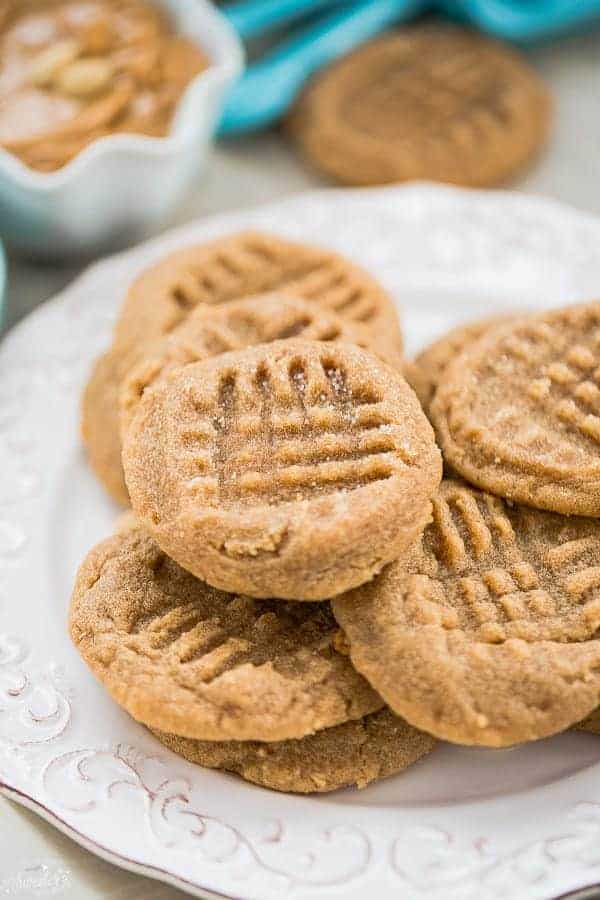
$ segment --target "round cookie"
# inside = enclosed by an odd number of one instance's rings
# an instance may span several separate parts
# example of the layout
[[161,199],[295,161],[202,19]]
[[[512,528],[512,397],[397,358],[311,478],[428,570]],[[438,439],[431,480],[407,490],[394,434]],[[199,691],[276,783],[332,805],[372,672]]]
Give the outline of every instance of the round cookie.
[[470,186],[484,186],[500,183],[513,175],[539,151],[547,135],[550,118],[550,99],[542,83],[523,57],[507,47],[468,30],[451,26],[417,26],[395,31],[371,41],[317,75],[305,89],[288,120],[288,130],[308,160],[322,172],[348,185],[373,185],[417,179],[435,180]]
[[441,478],[441,460],[430,426],[414,394],[400,374],[361,349],[349,344],[285,340],[237,351],[175,369],[145,393],[124,437],[123,462],[133,510],[164,550],[182,566],[217,588],[256,596],[319,601],[368,580],[411,545],[430,517],[430,499]]
[[129,501],[128,493],[124,478],[121,461],[121,442],[119,430],[119,406],[118,401],[119,387],[118,366],[113,354],[109,352],[99,357],[95,363],[83,394],[81,405],[81,434],[91,467],[112,498],[118,503],[125,506]]
[[281,740],[297,738],[369,713],[383,706],[381,700],[334,645],[338,629],[328,603],[312,605],[253,600],[220,592],[193,577],[168,558],[141,528],[127,527],[94,548],[81,566],[75,583],[70,614],[70,635],[82,657],[113,698],[136,719],[150,727],[200,740]]
[[434,736],[459,743],[500,747],[552,735],[582,719],[600,704],[600,640],[596,637],[600,623],[600,521],[568,517],[512,505],[458,481],[444,480],[433,502],[433,521],[407,557],[388,566],[375,581],[331,602],[335,615],[349,641],[351,660],[397,714]]
[[[129,499],[122,468],[119,418],[126,423],[145,388],[155,380],[164,369],[246,346],[296,336],[325,341],[340,340],[370,349],[375,339],[366,326],[346,320],[290,293],[277,292],[244,299],[217,306],[200,305],[165,337],[156,340],[146,347],[141,361],[129,368],[125,359],[114,351],[104,355],[97,361],[83,396],[82,407],[82,433],[92,467],[113,498],[126,505]],[[394,352],[389,359],[390,364],[399,365],[398,353]]]
[[[237,349],[294,337],[325,342],[340,341],[371,349],[368,329],[358,324],[345,321],[338,316],[292,294],[272,293],[230,302],[217,307],[202,306],[192,311],[188,317],[167,336],[148,349],[143,361],[133,368],[124,378],[120,392],[121,426],[126,428],[146,390],[171,369]],[[389,363],[397,363],[396,355]]]
[[351,323],[356,323],[370,330],[374,347],[387,358],[401,357],[402,342],[396,310],[392,300],[373,277],[343,257],[329,251],[256,232],[243,232],[208,243],[175,252],[141,274],[129,290],[115,329],[115,348],[127,366],[138,361],[149,343],[168,334],[199,305],[213,306],[263,293],[284,290],[311,302]]
[[417,395],[426,413],[429,413],[429,409],[438,385],[444,377],[448,366],[459,353],[492,328],[507,321],[509,317],[497,316],[466,323],[448,332],[427,347],[412,361],[406,363],[403,368],[404,376]]
[[600,516],[600,371],[597,364],[600,345],[600,301],[515,320],[494,330],[473,343],[449,365],[432,403],[430,413],[446,462],[466,479],[480,487],[520,503],[568,514]]
[[374,781],[402,771],[434,748],[436,739],[413,728],[388,709],[382,709],[363,718],[325,729],[302,739],[271,743],[230,741],[224,742],[194,741],[151,729],[156,737],[169,749],[193,763],[232,772],[249,781],[274,790],[298,793],[326,792],[353,785],[363,788]]

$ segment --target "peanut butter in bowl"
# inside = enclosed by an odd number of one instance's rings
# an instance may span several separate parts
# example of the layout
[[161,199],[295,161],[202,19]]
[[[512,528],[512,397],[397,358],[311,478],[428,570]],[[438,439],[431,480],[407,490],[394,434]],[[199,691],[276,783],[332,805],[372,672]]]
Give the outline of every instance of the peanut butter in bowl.
[[10,0],[0,5],[0,145],[37,171],[50,172],[62,168],[95,139],[118,133],[134,133],[155,137],[167,136],[177,103],[191,80],[209,66],[209,61],[195,42],[175,32],[166,12],[144,0]]

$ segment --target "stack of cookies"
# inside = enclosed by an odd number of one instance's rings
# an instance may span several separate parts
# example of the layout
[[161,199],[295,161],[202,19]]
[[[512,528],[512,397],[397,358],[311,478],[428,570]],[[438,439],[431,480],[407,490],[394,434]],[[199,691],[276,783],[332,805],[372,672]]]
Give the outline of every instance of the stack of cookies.
[[71,633],[79,652],[116,701],[174,751],[202,765],[235,772],[256,783],[287,791],[324,791],[350,784],[363,784],[405,768],[432,748],[435,741],[394,714],[349,660],[349,649],[327,599],[372,580],[390,561],[407,554],[431,517],[431,499],[441,479],[441,459],[429,422],[402,374],[402,342],[394,305],[377,281],[348,261],[325,251],[250,232],[177,253],[142,275],[128,293],[110,351],[97,363],[83,398],[83,432],[92,465],[112,495],[133,507],[115,535],[91,551],[79,572],[72,602]]
[[[71,633],[78,651],[115,700],[171,750],[200,765],[231,771],[266,787],[297,792],[327,791],[397,773],[432,749],[437,738],[495,748],[554,734],[589,717],[600,704],[600,468],[600,302],[527,318],[475,322],[437,342],[411,363],[402,362],[401,338],[392,302],[377,282],[353,264],[328,252],[256,234],[243,234],[173,255],[141,276],[128,293],[109,353],[98,363],[84,397],[83,430],[93,467],[112,494],[133,508],[113,536],[91,551],[78,573],[71,609]],[[591,715],[582,727],[597,729],[599,717]]]

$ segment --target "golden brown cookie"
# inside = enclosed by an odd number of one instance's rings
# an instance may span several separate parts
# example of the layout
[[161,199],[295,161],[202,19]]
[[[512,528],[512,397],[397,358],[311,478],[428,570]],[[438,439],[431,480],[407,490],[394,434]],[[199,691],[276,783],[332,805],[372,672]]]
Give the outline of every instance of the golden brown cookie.
[[496,316],[469,322],[448,332],[427,347],[412,361],[406,363],[403,368],[404,376],[417,395],[426,413],[428,412],[438,385],[442,380],[448,366],[454,358],[474,341],[494,327],[507,321],[510,317]]
[[393,364],[401,365],[402,341],[396,311],[392,301],[377,282],[366,273],[342,257],[327,251],[254,232],[245,232],[171,254],[141,275],[131,287],[115,331],[115,348],[108,359],[99,364],[84,398],[85,441],[95,473],[119,503],[128,503],[120,456],[120,440],[116,429],[117,417],[114,396],[127,373],[144,359],[145,353],[154,354],[157,341],[175,331],[194,309],[201,306],[209,308],[263,292],[282,291],[307,300],[319,311],[332,313],[343,319],[345,328],[364,334],[373,350]]
[[81,434],[91,467],[100,481],[115,501],[122,505],[127,505],[129,501],[121,464],[121,442],[119,430],[119,406],[118,402],[119,384],[117,364],[113,354],[108,351],[97,359],[83,394],[81,408]]
[[70,617],[70,634],[81,656],[116,701],[138,720],[151,727],[201,740],[281,740],[297,738],[369,713],[383,706],[381,700],[332,643],[338,631],[328,603],[310,605],[254,600],[247,597],[222,593],[197,580],[165,555],[141,528],[126,528],[93,549],[80,568],[74,589]]
[[[217,306],[200,305],[166,336],[148,345],[140,362],[129,370],[125,359],[114,351],[104,355],[97,362],[84,393],[82,408],[82,432],[92,466],[101,481],[117,501],[123,504],[129,503],[122,469],[117,395],[121,397],[121,419],[126,423],[144,390],[167,368],[219,354],[228,350],[295,336],[324,341],[340,340],[377,351],[374,337],[366,326],[348,321],[310,302],[283,291],[244,299]],[[394,352],[388,361],[395,366],[400,366],[398,353]],[[384,351],[378,354],[385,359]]]
[[[278,292],[230,302],[217,307],[201,306],[191,312],[189,316],[166,337],[159,340],[148,350],[143,361],[133,368],[124,379],[120,393],[121,424],[125,429],[145,391],[170,370],[176,366],[184,365],[234,350],[293,337],[326,342],[338,341],[355,344],[366,349],[372,349],[370,331],[357,323],[351,323],[307,301],[289,294]],[[389,363],[398,363],[397,355]]]
[[515,501],[568,514],[600,516],[600,373],[597,362],[600,345],[600,301],[517,320],[494,330],[471,345],[448,367],[431,406],[431,416],[446,462],[473,484]]
[[400,555],[423,529],[430,515],[430,499],[441,478],[441,461],[430,426],[414,394],[400,374],[353,344],[285,340],[237,351],[175,369],[145,393],[124,437],[123,462],[133,510],[164,550],[182,566],[218,588],[257,596],[319,601],[370,579],[388,562]]
[[199,305],[213,306],[249,296],[283,289],[338,315],[345,320],[370,328],[376,348],[389,359],[401,353],[402,342],[394,303],[374,278],[346,259],[329,251],[255,232],[242,232],[208,243],[175,252],[144,272],[131,286],[115,330],[116,351],[128,360],[127,365],[137,362],[148,343],[169,333]]
[[193,763],[236,773],[246,780],[274,790],[299,793],[326,792],[353,785],[363,788],[374,781],[402,771],[434,748],[436,739],[413,728],[387,708],[361,718],[325,729],[305,738],[272,743],[231,741],[225,742],[195,741],[151,729],[156,737],[169,749]]
[[494,185],[512,176],[539,151],[547,135],[550,118],[550,99],[542,83],[523,57],[507,47],[466,29],[441,25],[404,28],[379,37],[324,70],[309,83],[289,117],[288,130],[309,161],[326,174],[347,184],[370,185],[416,179],[436,180],[471,186]]
[[600,522],[594,519],[572,518],[512,505],[458,481],[445,480],[433,502],[433,521],[408,557],[391,564],[371,583],[332,601],[334,613],[349,642],[352,662],[397,713],[415,726],[441,738],[464,744],[504,746],[557,733],[583,718],[600,704],[600,640],[596,637],[600,623]]

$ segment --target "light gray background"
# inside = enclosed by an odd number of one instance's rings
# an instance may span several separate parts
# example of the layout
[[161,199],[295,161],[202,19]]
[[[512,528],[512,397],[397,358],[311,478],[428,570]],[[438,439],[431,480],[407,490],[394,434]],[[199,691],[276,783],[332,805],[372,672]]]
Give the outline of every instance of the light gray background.
[[[512,187],[532,193],[543,194],[600,214],[600,31],[540,47],[531,52],[532,60],[548,83],[555,97],[556,119],[551,143],[543,159]],[[182,895],[179,891],[118,870],[90,855],[34,815],[0,798],[0,895],[27,900],[34,897],[58,897],[70,900],[143,900],[174,900]],[[307,188],[322,186],[323,181],[303,167],[280,136],[271,134],[224,144],[215,151],[205,176],[171,224],[180,224],[218,211],[261,203]],[[54,267],[37,266],[10,258],[7,321],[9,327],[39,303],[55,294],[81,270],[81,266]]]

